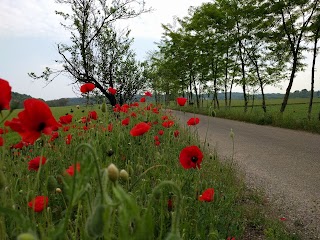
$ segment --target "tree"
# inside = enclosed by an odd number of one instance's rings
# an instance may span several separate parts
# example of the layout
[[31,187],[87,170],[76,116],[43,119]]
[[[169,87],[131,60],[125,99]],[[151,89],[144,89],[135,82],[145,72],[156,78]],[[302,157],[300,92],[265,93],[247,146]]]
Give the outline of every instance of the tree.
[[97,63],[99,52],[99,38],[101,41],[101,36],[110,37],[110,41],[114,40],[112,33],[108,35],[107,33],[113,23],[120,19],[127,19],[135,17],[147,11],[143,0],[116,0],[111,2],[107,0],[57,0],[58,3],[70,5],[73,14],[59,12],[55,12],[59,15],[63,17],[65,22],[60,24],[66,29],[70,31],[71,35],[71,45],[61,43],[57,44],[58,52],[62,59],[58,61],[62,66],[62,70],[54,70],[47,67],[39,77],[34,73],[30,73],[29,76],[36,79],[43,78],[47,81],[51,81],[64,72],[72,79],[74,83],[93,83],[110,102],[112,106],[116,104],[116,98],[107,91],[108,87],[112,87],[114,83],[112,78],[109,78],[108,86],[106,86],[101,69]]
[[315,13],[319,3],[319,0],[294,0],[290,1],[280,0],[279,1],[271,0],[269,8],[269,17],[276,23],[270,34],[276,44],[280,46],[287,45],[288,47],[288,53],[291,57],[291,71],[288,86],[286,90],[280,110],[282,114],[285,110],[296,73],[299,70],[303,68],[301,61],[303,57],[302,52],[305,48],[303,45],[305,34],[309,26],[310,22],[312,18]]

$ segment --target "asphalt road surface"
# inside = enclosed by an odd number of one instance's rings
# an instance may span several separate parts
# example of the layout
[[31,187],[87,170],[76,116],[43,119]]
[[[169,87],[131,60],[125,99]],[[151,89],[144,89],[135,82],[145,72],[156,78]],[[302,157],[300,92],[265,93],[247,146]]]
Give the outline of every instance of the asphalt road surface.
[[201,122],[195,126],[198,130],[199,139],[203,142],[207,136],[206,140],[211,148],[216,150],[221,159],[230,159],[232,155],[232,142],[230,136],[230,130],[233,129],[234,135],[234,160],[244,174],[248,185],[255,188],[264,189],[268,198],[273,203],[278,215],[287,219],[286,222],[290,228],[302,235],[303,239],[320,239],[320,135],[299,131],[284,129],[268,126],[262,126],[242,122],[187,113],[171,111],[184,126],[189,118],[197,116]]

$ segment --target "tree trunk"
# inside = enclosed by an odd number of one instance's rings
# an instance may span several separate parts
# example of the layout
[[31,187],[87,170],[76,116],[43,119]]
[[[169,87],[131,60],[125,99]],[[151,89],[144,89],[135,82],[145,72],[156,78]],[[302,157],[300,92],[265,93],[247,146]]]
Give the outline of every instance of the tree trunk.
[[296,71],[297,67],[297,60],[298,62],[297,54],[298,56],[297,52],[294,53],[293,64],[292,69],[288,86],[286,90],[286,91],[281,107],[280,112],[282,113],[284,112],[287,105],[288,99],[289,99],[290,91],[292,87]]
[[228,65],[229,51],[228,51],[229,49],[227,48],[227,54],[225,68],[225,75],[224,88],[225,104],[225,108],[227,108],[228,98],[227,93],[227,89],[228,73]]
[[311,90],[309,106],[308,113],[308,118],[310,121],[311,117],[312,107],[313,103],[314,89],[314,84],[315,70],[315,66],[317,54],[317,44],[319,36],[320,26],[320,24],[319,24],[316,31],[315,36],[314,44],[313,55],[312,69],[311,84]]

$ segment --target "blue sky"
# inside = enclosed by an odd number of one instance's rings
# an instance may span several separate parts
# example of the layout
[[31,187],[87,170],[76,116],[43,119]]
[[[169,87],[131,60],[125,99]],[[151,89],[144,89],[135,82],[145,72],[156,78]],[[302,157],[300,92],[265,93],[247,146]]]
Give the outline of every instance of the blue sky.
[[[65,77],[59,77],[47,86],[45,82],[41,80],[35,81],[28,77],[27,72],[41,73],[46,66],[51,67],[55,66],[54,59],[60,59],[56,49],[56,43],[61,42],[67,42],[69,37],[68,33],[59,25],[60,18],[54,14],[54,10],[66,10],[65,6],[56,4],[54,0],[1,0],[0,9],[0,77],[9,81],[13,91],[31,95],[32,97],[41,98],[46,100],[77,96],[79,93],[73,86],[70,80]],[[132,29],[131,36],[135,38],[133,47],[136,51],[138,58],[143,59],[147,52],[156,48],[153,42],[159,42],[162,32],[161,23],[173,23],[173,16],[181,17],[186,16],[189,6],[198,6],[207,1],[203,0],[145,0],[147,6],[152,7],[154,11],[143,15],[135,19],[125,22],[121,22],[121,26],[128,26]],[[300,90],[304,88],[310,89],[310,68],[304,73],[297,74],[292,90]],[[266,92],[284,92],[288,83],[284,82],[282,89],[271,87],[266,88]],[[317,72],[316,85],[316,89],[320,89],[320,76]],[[311,64],[311,55],[305,60]],[[236,92],[242,90],[236,88]]]

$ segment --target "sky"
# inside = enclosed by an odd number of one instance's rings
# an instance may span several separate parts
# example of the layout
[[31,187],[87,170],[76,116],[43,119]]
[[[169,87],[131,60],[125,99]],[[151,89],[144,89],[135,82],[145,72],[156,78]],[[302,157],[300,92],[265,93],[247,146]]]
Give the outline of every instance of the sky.
[[[55,60],[60,58],[55,44],[60,43],[68,42],[69,35],[59,23],[62,19],[55,14],[55,10],[67,10],[65,5],[58,4],[53,0],[1,0],[0,9],[0,78],[7,79],[12,87],[12,91],[30,95],[36,98],[41,98],[45,100],[57,99],[67,97],[75,97],[79,96],[79,92],[68,78],[62,76],[57,78],[49,84],[42,80],[34,80],[29,77],[27,73],[34,72],[37,74],[41,74],[45,67],[53,67],[57,66]],[[201,0],[145,0],[147,7],[151,7],[153,11],[142,15],[136,18],[120,24],[124,26],[128,26],[131,30],[131,35],[135,40],[133,46],[139,60],[143,60],[149,52],[156,49],[155,42],[159,42],[163,32],[161,24],[173,23],[175,17],[183,17],[188,15],[188,10],[190,6],[199,6],[203,3],[209,1]],[[303,73],[297,74],[292,90],[310,89],[310,81],[311,71],[309,66]],[[284,82],[277,87],[267,87],[266,92],[275,92],[284,93],[288,83]],[[320,75],[318,70],[316,77],[315,89],[320,90]],[[306,59],[307,64],[312,62],[311,55],[308,55]],[[240,87],[234,91],[242,91]]]

